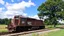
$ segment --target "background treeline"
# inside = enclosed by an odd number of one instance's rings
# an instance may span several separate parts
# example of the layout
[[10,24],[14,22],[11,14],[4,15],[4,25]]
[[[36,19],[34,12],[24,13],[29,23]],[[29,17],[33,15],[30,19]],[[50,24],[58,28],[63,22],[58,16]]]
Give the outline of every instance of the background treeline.
[[3,24],[7,25],[10,24],[11,20],[12,19],[5,18],[4,19],[0,19],[0,24],[5,25]]

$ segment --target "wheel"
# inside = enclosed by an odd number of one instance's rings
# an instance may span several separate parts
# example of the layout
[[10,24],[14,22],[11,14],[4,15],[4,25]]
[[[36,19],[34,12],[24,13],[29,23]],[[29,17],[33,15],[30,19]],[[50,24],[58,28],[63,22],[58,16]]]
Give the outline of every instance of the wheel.
[[44,26],[39,26],[39,29],[44,29],[46,27]]
[[16,32],[21,32],[22,30],[22,28],[20,27],[16,27]]

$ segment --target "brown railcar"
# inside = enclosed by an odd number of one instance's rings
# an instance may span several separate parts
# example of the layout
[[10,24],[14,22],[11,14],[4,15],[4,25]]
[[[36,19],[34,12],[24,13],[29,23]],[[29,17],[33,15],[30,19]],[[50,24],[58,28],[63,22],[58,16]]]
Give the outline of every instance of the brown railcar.
[[9,23],[8,28],[9,32],[15,31],[19,31],[28,30],[40,29],[44,29],[45,27],[45,26],[42,20],[38,20],[33,18],[30,18],[22,16],[14,16],[14,19],[12,19],[10,25]]

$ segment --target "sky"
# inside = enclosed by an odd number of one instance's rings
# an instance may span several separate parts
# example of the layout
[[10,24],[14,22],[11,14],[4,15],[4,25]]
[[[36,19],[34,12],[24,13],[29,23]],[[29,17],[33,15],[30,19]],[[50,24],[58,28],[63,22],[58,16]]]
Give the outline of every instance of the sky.
[[[12,18],[16,15],[22,15],[27,17],[36,18],[34,19],[39,19],[38,15],[37,15],[39,11],[37,11],[37,9],[41,4],[46,2],[46,0],[0,0],[0,18],[3,18],[1,19],[6,18]],[[59,20],[61,21],[58,22],[64,23],[64,21]],[[46,18],[46,17],[45,16],[45,18]]]
[[0,0],[0,18],[12,18],[16,15],[21,15],[34,18],[39,19],[37,14],[38,14],[37,8],[43,3],[47,0]]

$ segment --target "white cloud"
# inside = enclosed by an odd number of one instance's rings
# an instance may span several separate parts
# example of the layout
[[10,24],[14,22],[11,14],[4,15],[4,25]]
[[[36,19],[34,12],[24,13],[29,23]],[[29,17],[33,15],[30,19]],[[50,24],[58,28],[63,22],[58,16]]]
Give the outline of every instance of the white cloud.
[[0,0],[0,4],[4,4],[4,1],[2,0]]
[[45,16],[44,15],[43,19],[40,19],[38,15],[33,15],[35,16],[30,16],[28,17],[33,18],[39,20],[43,20],[43,21],[47,18],[49,17]]
[[[29,7],[32,6],[32,5],[35,6],[35,4],[33,2],[31,2],[31,0],[29,0],[28,2],[23,1],[19,3],[16,3],[11,5],[10,3],[8,6],[6,6],[8,10],[20,10],[21,9],[24,10],[26,7]],[[10,5],[10,6],[9,6]]]
[[63,1],[64,1],[64,0],[63,0]]
[[64,20],[59,20],[58,19],[59,23],[64,24]]
[[34,16],[29,16],[27,17],[33,18],[39,20],[43,20],[39,18],[38,15],[32,15]]
[[5,8],[0,8],[0,18],[1,18],[3,14],[2,10]]
[[0,8],[0,11],[2,11],[2,8]]
[[5,6],[7,10],[8,11],[2,12],[0,15],[2,16],[0,18],[13,18],[14,15],[22,15],[27,16],[27,14],[23,11],[27,8],[26,7],[28,8],[32,6],[36,6],[35,5],[32,1],[31,3],[31,0],[30,0],[27,2],[23,1],[19,3],[9,4],[11,3],[6,2]]
[[6,11],[4,15],[6,16],[3,18],[7,18],[5,17],[9,18],[13,18],[14,15],[22,15],[26,16],[27,14],[22,11]]
[[29,17],[37,19],[39,19],[38,15],[33,15],[35,16],[29,16]]
[[6,1],[5,7],[11,6],[13,4],[11,4],[7,2]]

